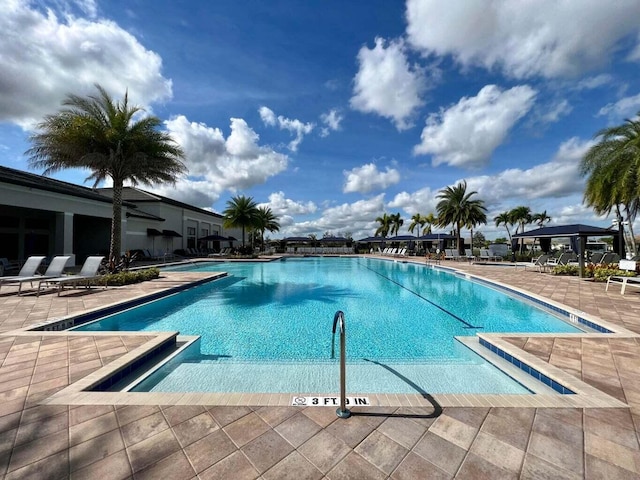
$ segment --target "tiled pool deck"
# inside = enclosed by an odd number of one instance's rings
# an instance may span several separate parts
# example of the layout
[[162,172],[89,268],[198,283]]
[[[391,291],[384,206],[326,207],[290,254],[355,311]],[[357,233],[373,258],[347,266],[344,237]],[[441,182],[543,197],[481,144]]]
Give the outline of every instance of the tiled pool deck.
[[[117,332],[113,334],[15,333],[17,329],[117,302],[202,278],[199,274],[172,272],[155,281],[122,288],[68,291],[62,294],[16,296],[15,289],[4,287],[0,291],[0,472],[7,478],[145,478],[300,479],[311,478],[352,479],[485,478],[591,478],[620,479],[640,477],[640,335],[523,336],[507,335],[496,341],[528,358],[549,364],[628,405],[620,408],[559,408],[509,407],[417,407],[399,400],[396,406],[353,409],[356,415],[347,420],[338,419],[333,408],[253,406],[208,405],[120,405],[106,394],[93,405],[46,405],[47,399],[120,359],[159,340],[159,335]],[[631,291],[622,297],[618,286],[605,293],[603,284],[506,267],[443,262],[451,266],[554,300],[640,334],[640,292]],[[176,403],[195,403],[189,394]]]

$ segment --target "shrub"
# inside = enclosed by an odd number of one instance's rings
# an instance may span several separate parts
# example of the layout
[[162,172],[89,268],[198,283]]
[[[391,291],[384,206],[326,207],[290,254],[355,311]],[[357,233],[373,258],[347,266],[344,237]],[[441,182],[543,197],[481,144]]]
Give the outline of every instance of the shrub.
[[635,272],[631,272],[626,270],[619,270],[616,264],[610,265],[596,265],[593,271],[593,277],[595,281],[602,282],[606,281],[608,277],[612,275],[614,276],[631,277],[635,276]]
[[119,286],[132,284],[154,279],[159,277],[160,272],[158,268],[149,268],[149,269],[133,271],[124,271],[117,273],[107,274],[92,282],[95,285]]
[[552,271],[553,275],[558,275],[579,276],[579,267],[574,265],[559,265],[554,267]]

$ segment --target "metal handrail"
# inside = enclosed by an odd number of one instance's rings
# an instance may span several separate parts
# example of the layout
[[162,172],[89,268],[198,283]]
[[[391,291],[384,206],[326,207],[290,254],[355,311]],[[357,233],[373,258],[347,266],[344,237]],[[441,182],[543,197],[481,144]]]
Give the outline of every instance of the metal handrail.
[[350,410],[346,408],[346,351],[345,340],[346,334],[344,313],[340,310],[335,313],[332,332],[332,347],[331,358],[335,359],[335,335],[337,326],[339,325],[340,331],[340,406],[336,411],[337,416],[341,418],[349,418],[351,414]]

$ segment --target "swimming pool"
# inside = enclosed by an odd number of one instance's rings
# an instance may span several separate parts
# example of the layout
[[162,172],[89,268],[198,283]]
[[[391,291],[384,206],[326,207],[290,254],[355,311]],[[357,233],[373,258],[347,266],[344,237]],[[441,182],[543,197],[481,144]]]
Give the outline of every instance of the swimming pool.
[[197,391],[312,392],[335,391],[337,362],[330,359],[332,320],[337,309],[345,312],[347,328],[348,389],[362,392],[414,392],[416,384],[428,392],[508,393],[530,392],[458,342],[454,337],[474,335],[478,332],[581,332],[577,328],[540,309],[490,288],[444,271],[415,264],[358,258],[306,258],[264,263],[219,263],[185,267],[205,271],[228,271],[228,277],[83,326],[81,330],[131,330],[140,331],[177,330],[184,334],[202,335],[199,342],[135,389],[146,391]]

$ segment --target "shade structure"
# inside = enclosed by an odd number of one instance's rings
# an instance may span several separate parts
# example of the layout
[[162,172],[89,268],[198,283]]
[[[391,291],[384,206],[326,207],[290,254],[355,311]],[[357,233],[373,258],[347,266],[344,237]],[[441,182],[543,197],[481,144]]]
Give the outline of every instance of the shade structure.
[[147,228],[147,236],[151,236],[153,237],[158,236],[162,236],[163,234],[162,232],[156,229],[152,228]]
[[583,277],[584,267],[584,252],[586,248],[586,243],[587,237],[602,236],[617,236],[619,232],[610,228],[605,228],[592,226],[581,224],[571,224],[558,226],[544,227],[513,235],[511,241],[521,238],[542,238],[565,237],[570,238],[573,250],[579,252],[579,269],[580,277]]
[[173,230],[163,230],[162,233],[163,236],[168,237],[182,237],[182,235],[177,232]]
[[417,241],[431,241],[448,240],[452,240],[456,238],[452,235],[444,233],[433,233],[429,234],[426,234],[416,238]]
[[387,241],[388,240],[384,237],[374,236],[370,237],[368,237],[355,241],[358,243],[383,243]]
[[618,231],[610,228],[605,228],[580,224],[572,224],[566,225],[544,227],[529,231],[513,235],[512,238],[522,238],[533,237],[537,238],[554,237],[572,237],[576,236],[580,237],[597,236],[608,236],[618,234]]
[[344,237],[324,237],[318,241],[321,243],[346,243],[350,240]]
[[228,241],[231,239],[217,234],[211,234],[213,235],[208,235],[197,240],[205,242],[208,241]]
[[418,239],[418,237],[411,235],[400,235],[396,236],[387,238],[387,241],[414,241]]

